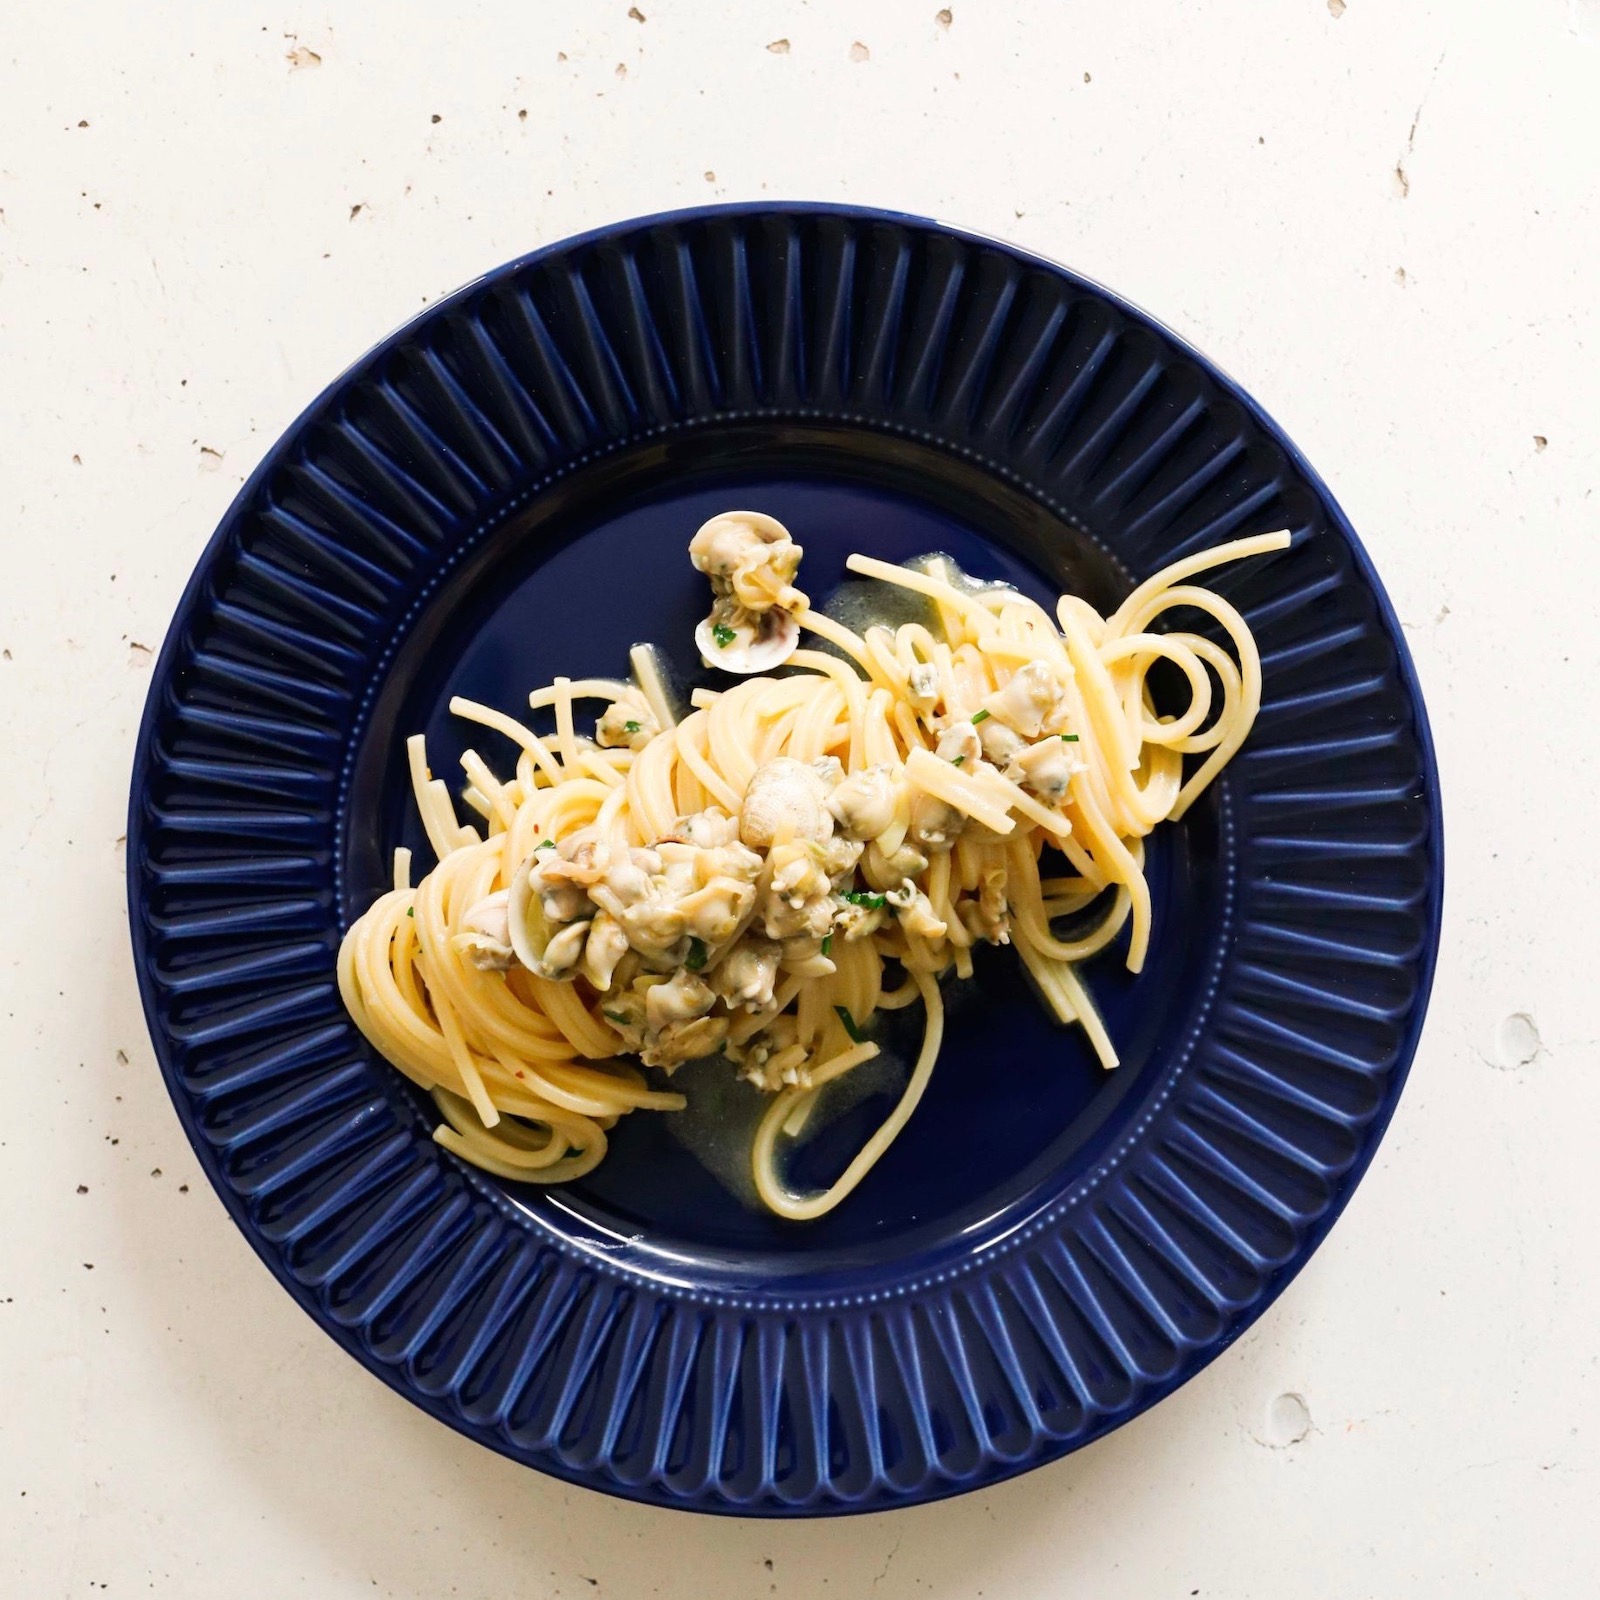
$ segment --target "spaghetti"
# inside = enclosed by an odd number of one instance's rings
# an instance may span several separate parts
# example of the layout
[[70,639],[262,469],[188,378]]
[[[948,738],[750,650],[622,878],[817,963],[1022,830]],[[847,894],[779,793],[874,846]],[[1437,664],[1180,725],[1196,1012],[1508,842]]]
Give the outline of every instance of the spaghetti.
[[[1260,661],[1247,623],[1228,601],[1187,581],[1225,563],[1287,547],[1286,532],[1241,539],[1175,563],[1137,587],[1108,618],[1070,594],[1050,613],[1009,587],[975,588],[938,557],[911,568],[851,555],[850,570],[922,597],[927,620],[855,632],[814,611],[792,583],[800,552],[772,519],[733,512],[705,526],[691,550],[718,597],[700,640],[711,665],[719,650],[786,651],[784,676],[748,676],[721,691],[697,690],[678,721],[647,648],[633,652],[634,681],[558,679],[529,698],[554,726],[546,735],[492,708],[457,698],[451,712],[509,738],[520,752],[507,779],[468,749],[462,798],[478,821],[463,825],[418,736],[407,742],[415,800],[437,864],[413,885],[408,852],[396,852],[393,885],[349,929],[338,955],[338,983],[350,1015],[376,1049],[439,1102],[438,1141],[462,1158],[504,1178],[554,1184],[593,1170],[618,1119],[637,1110],[677,1111],[685,1098],[661,1085],[680,1062],[717,1053],[770,1097],[754,1136],[751,1163],[760,1201],[786,1219],[818,1218],[850,1194],[912,1116],[934,1070],[943,1028],[941,976],[969,977],[976,943],[1011,943],[1054,1016],[1079,1025],[1105,1068],[1118,1058],[1076,968],[1128,929],[1127,966],[1140,970],[1153,932],[1142,841],[1160,821],[1181,817],[1246,739],[1261,701]],[[924,1038],[896,1107],[829,1188],[802,1196],[783,1183],[780,1153],[802,1135],[824,1087],[879,1053],[868,1032],[876,1012],[921,1004]],[[1188,688],[1182,712],[1158,715],[1149,678],[1161,662]],[[1167,612],[1187,608],[1209,617],[1232,650],[1205,633],[1153,630]],[[592,737],[577,731],[576,703],[604,702]],[[796,648],[794,623],[830,649]]]

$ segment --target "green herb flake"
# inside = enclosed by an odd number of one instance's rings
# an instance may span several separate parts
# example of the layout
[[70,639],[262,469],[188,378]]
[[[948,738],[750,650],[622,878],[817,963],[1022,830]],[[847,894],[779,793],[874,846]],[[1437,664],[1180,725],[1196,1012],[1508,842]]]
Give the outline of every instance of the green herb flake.
[[843,899],[851,904],[866,907],[870,909],[881,909],[885,904],[885,894],[863,891],[850,891],[843,894]]
[[846,1032],[854,1044],[860,1044],[865,1043],[865,1037],[848,1009],[842,1005],[836,1005],[834,1008]]
[[603,1015],[612,1022],[621,1026],[630,1026],[630,1020],[626,1014],[610,1010],[603,1010]]
[[1059,736],[1065,742],[1079,742],[1079,735],[1072,733],[1065,733]]
[[689,943],[689,950],[684,962],[686,969],[690,971],[700,971],[705,965],[708,953],[706,945],[700,938],[691,936]]
[[732,628],[724,624],[718,623],[713,626],[712,630],[713,638],[719,648],[725,648],[734,642],[737,636],[736,631]]
[[545,839],[535,846],[535,852],[556,848],[555,840]]
[[957,756],[952,759],[952,765],[958,768],[962,766],[966,757],[963,755],[961,756]]
[[822,956],[826,957],[830,955],[833,942],[833,935],[831,932],[824,936],[821,945],[820,952]]
[[623,726],[626,733],[635,734],[641,731],[641,725],[639,721],[630,719],[624,722]]
[[981,709],[970,717],[970,722],[975,726],[979,724],[990,717],[991,713],[986,709]]
[[407,917],[414,917],[414,907],[408,907],[406,913]]

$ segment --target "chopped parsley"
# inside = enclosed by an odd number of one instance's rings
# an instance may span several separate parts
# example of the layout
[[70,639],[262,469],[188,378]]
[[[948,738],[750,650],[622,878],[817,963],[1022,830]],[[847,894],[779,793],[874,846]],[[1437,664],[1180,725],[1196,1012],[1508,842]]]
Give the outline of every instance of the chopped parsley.
[[991,713],[986,709],[981,709],[971,716],[970,721],[974,726],[979,724],[990,717]]
[[736,630],[724,624],[718,623],[713,626],[712,631],[713,638],[719,648],[725,648],[737,638]]
[[535,846],[535,852],[544,850],[556,848],[555,841],[547,838]]
[[865,1037],[848,1009],[842,1005],[836,1005],[834,1009],[852,1042],[858,1044],[866,1043]]
[[842,898],[848,903],[873,909],[881,909],[885,904],[885,895],[881,893],[862,891],[848,891],[843,894]]
[[624,722],[623,726],[626,733],[633,734],[638,733],[641,729],[641,725],[639,721],[630,719]]
[[691,936],[689,943],[689,948],[684,963],[685,968],[690,971],[700,971],[705,965],[708,953],[705,943],[699,937]]
[[1066,742],[1079,742],[1079,735],[1072,733],[1064,733],[1059,737]]
[[414,907],[408,907],[406,914],[409,917],[414,917]]
[[602,1014],[609,1020],[621,1026],[627,1026],[631,1025],[629,1017],[623,1013],[605,1009]]
[[965,759],[965,755],[957,756],[952,759],[952,765],[958,768],[962,766]]
[[833,942],[833,935],[830,931],[822,940],[820,950],[820,954],[825,957],[829,956]]

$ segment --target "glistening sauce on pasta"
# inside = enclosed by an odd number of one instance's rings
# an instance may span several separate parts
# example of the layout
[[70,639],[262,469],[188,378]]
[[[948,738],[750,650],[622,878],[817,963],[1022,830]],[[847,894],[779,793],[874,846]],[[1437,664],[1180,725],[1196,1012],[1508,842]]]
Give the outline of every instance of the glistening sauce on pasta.
[[[912,1116],[935,1066],[944,1024],[940,979],[969,977],[976,943],[1013,945],[1044,1004],[1114,1068],[1117,1053],[1075,969],[1127,929],[1127,967],[1141,969],[1153,930],[1141,841],[1159,822],[1180,817],[1244,742],[1260,705],[1260,660],[1247,624],[1226,600],[1185,580],[1234,560],[1286,548],[1286,532],[1243,539],[1179,561],[1139,586],[1109,618],[1070,594],[1050,613],[1007,586],[973,585],[942,557],[902,568],[854,554],[846,567],[897,595],[889,627],[852,597],[843,620],[814,611],[795,583],[802,553],[779,523],[757,512],[729,512],[704,524],[689,547],[714,596],[695,637],[707,664],[741,676],[721,690],[696,690],[681,721],[648,646],[631,653],[634,681],[557,679],[528,698],[555,721],[545,737],[496,709],[457,699],[451,711],[508,736],[521,750],[513,776],[501,777],[469,749],[462,798],[480,821],[464,826],[417,737],[407,741],[414,791],[437,865],[413,887],[407,852],[396,852],[394,885],[346,933],[337,965],[342,996],[361,1031],[399,1070],[433,1093],[444,1118],[434,1137],[461,1157],[506,1178],[549,1183],[579,1177],[605,1158],[608,1129],[637,1109],[682,1117],[682,1140],[734,1190],[794,1221],[820,1217],[851,1193]],[[784,1158],[844,1099],[858,1100],[885,1079],[901,1085],[894,1107],[828,1188],[800,1195],[784,1183]],[[912,1007],[922,1023],[908,1072],[883,1059],[881,1014]],[[1147,678],[1164,660],[1190,689],[1181,713],[1158,716]],[[1150,630],[1161,615],[1181,607],[1210,616],[1233,650],[1200,633]],[[576,704],[602,703],[592,735],[579,732]],[[718,1092],[734,1073],[762,1098]]]

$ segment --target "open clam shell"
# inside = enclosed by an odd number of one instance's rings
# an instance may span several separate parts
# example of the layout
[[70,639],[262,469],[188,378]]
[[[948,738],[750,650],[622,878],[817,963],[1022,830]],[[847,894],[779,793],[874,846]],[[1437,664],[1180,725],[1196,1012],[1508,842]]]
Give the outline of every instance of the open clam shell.
[[741,675],[751,675],[771,670],[783,664],[797,647],[800,629],[797,619],[788,611],[776,607],[751,617],[745,625],[734,628],[735,637],[724,643],[719,642],[714,630],[720,624],[715,616],[707,616],[695,629],[695,640],[706,666]]

